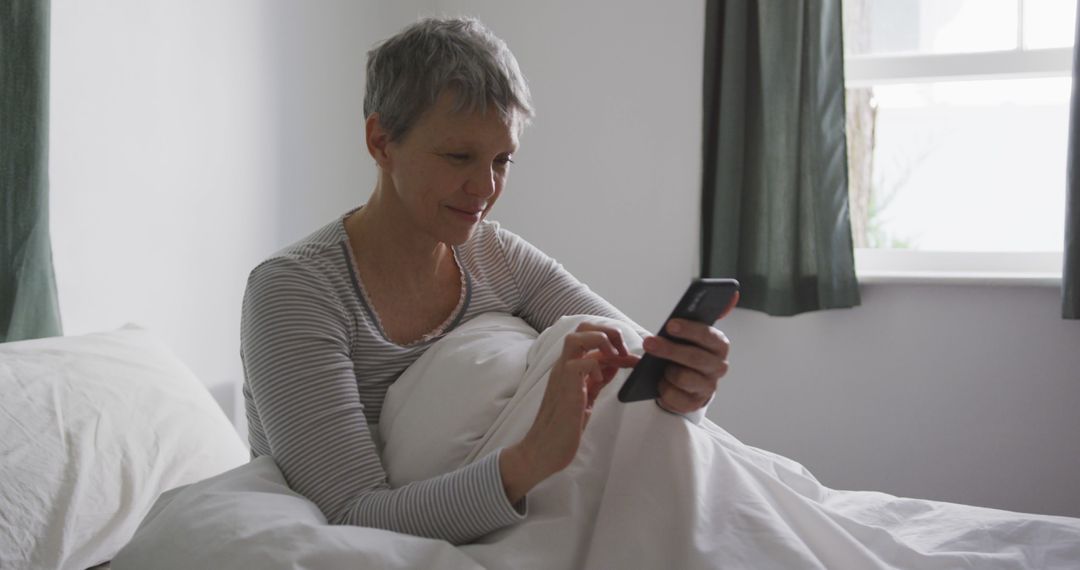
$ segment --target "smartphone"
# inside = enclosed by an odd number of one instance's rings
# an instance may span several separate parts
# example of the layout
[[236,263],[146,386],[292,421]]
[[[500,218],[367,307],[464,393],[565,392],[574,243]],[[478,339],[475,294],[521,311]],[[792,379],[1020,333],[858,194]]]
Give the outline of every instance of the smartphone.
[[[711,325],[728,313],[738,301],[739,282],[733,279],[700,278],[692,281],[657,335],[680,344],[690,344],[686,341],[671,336],[666,332],[667,322],[673,318],[691,320]],[[618,399],[623,402],[630,402],[659,398],[658,388],[665,368],[671,361],[645,353],[622,386],[618,394]]]

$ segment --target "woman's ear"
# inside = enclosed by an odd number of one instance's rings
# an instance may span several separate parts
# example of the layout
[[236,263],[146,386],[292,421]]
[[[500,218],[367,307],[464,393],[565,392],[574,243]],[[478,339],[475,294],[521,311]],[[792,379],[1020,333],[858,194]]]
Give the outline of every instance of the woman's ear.
[[381,124],[380,118],[378,113],[373,113],[366,118],[365,127],[366,142],[369,152],[380,168],[388,168],[390,165],[390,158],[387,150],[390,140],[389,132],[385,130]]

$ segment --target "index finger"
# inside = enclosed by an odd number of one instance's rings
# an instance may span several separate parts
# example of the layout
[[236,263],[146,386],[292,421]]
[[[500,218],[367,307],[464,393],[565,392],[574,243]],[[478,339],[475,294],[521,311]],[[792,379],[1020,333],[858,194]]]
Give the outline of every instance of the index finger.
[[564,344],[563,353],[567,359],[581,358],[593,351],[599,351],[602,355],[611,356],[619,356],[618,352],[612,345],[609,338],[601,331],[587,330],[576,330],[564,336]]
[[601,354],[594,353],[586,356],[597,360],[602,367],[629,368],[636,366],[641,359],[641,357],[633,354],[608,356]]
[[624,341],[621,333],[617,328],[586,321],[579,324],[576,331],[591,331],[604,333],[610,343],[620,356],[628,355],[629,351]]

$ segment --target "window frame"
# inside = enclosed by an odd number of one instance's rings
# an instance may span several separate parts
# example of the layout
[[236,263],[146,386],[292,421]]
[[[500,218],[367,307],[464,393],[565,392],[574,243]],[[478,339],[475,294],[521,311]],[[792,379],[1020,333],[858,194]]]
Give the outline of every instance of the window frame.
[[[976,80],[992,80],[1072,76],[1074,47],[1028,49],[1023,46],[1023,0],[1019,0],[1017,48],[1010,50],[963,53],[845,55],[845,89],[894,84]],[[877,248],[855,248],[855,270],[860,283],[942,283],[1008,285],[1022,284],[1041,285],[1059,285],[1061,280],[1063,252],[1028,252],[920,251]]]
[[956,54],[876,55],[849,56],[845,57],[845,88],[870,87],[889,84],[998,79],[1010,79],[1070,76],[1072,71],[1073,48],[1044,48]]

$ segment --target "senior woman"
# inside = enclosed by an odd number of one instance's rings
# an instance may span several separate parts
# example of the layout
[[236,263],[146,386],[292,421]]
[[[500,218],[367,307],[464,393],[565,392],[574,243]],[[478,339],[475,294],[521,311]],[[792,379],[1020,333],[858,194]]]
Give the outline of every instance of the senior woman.
[[[369,52],[364,105],[366,144],[379,172],[370,200],[261,263],[251,271],[243,303],[241,352],[246,376],[244,388],[252,456],[271,455],[292,489],[316,503],[330,523],[368,526],[463,543],[523,519],[528,490],[572,462],[597,393],[617,370],[635,363],[615,328],[585,324],[567,336],[533,425],[523,440],[453,472],[398,488],[389,487],[374,438],[386,390],[428,347],[457,326],[488,311],[513,313],[541,331],[566,314],[590,314],[632,321],[565,271],[556,261],[486,217],[504,189],[520,131],[532,115],[529,92],[513,56],[503,42],[473,19],[428,19],[413,24]],[[661,408],[699,418],[726,369],[728,345],[721,332],[705,325],[684,321],[671,333],[690,342],[686,346],[650,336],[644,349],[672,360],[660,390]]]

